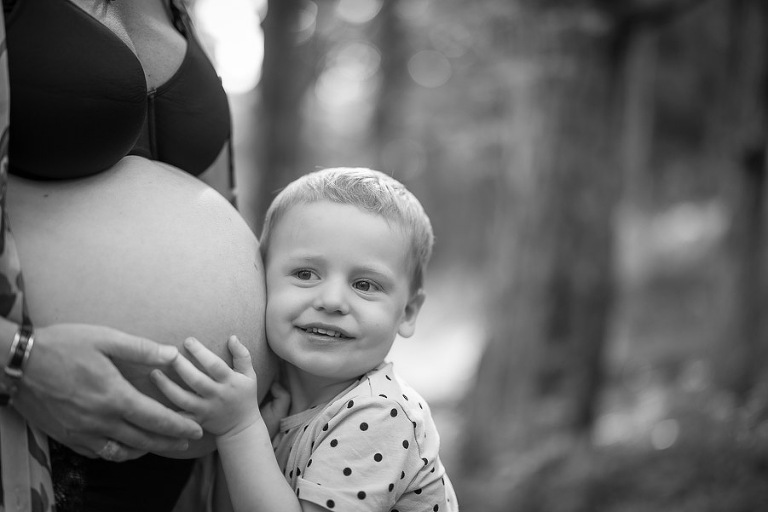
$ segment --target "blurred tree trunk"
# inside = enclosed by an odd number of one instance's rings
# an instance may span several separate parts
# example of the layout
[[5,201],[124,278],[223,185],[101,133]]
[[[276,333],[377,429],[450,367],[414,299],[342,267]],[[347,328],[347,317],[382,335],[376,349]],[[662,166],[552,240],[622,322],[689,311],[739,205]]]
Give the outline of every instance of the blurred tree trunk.
[[398,11],[400,0],[389,0],[383,3],[377,18],[377,45],[381,53],[380,73],[381,79],[373,120],[373,134],[376,151],[376,167],[382,171],[391,172],[396,169],[386,169],[386,152],[403,131],[402,121],[403,117],[402,113],[403,99],[407,81],[408,35]]
[[257,140],[259,148],[257,158],[260,180],[256,203],[257,219],[255,225],[261,226],[266,209],[279,188],[285,184],[286,177],[294,175],[297,162],[297,143],[300,139],[301,116],[298,107],[303,91],[298,89],[301,60],[297,54],[300,50],[295,43],[296,28],[302,5],[302,0],[269,0],[267,15],[263,21],[264,43],[264,56],[260,86],[260,101]]
[[508,197],[498,230],[496,253],[501,257],[495,270],[501,285],[496,313],[491,319],[489,343],[479,368],[475,393],[469,398],[473,421],[469,422],[464,457],[467,464],[481,463],[498,450],[500,435],[514,431],[525,444],[534,436],[565,432],[581,438],[588,435],[594,419],[596,400],[602,377],[602,359],[613,292],[613,219],[619,183],[612,138],[612,40],[609,20],[599,11],[585,6],[547,10],[522,2],[511,43],[534,77],[516,102],[514,122],[526,127],[523,140],[511,141],[526,156],[508,168],[503,185]]
[[654,129],[654,90],[656,73],[657,37],[656,33],[649,29],[627,27],[626,31],[622,33],[623,43],[618,50],[621,88],[622,94],[618,95],[617,111],[621,114],[620,124],[621,144],[620,166],[623,174],[623,187],[622,202],[630,211],[639,212],[647,211],[652,205],[653,187],[650,162]]
[[264,56],[260,86],[260,104],[258,108],[258,129],[255,142],[258,147],[257,162],[260,179],[255,208],[258,216],[255,225],[260,226],[267,207],[278,191],[289,182],[305,171],[301,167],[303,163],[302,139],[303,115],[302,107],[307,90],[315,83],[319,69],[323,67],[325,47],[316,29],[302,26],[301,21],[313,17],[312,27],[322,24],[320,17],[333,6],[324,5],[318,10],[317,5],[300,0],[269,0],[267,15],[263,21],[264,43]]
[[768,141],[768,5],[762,0],[734,0],[729,3],[731,35],[728,68],[725,77],[725,107],[730,114],[722,131],[727,149],[736,160],[736,173],[732,178],[729,196],[733,217],[728,247],[732,282],[732,301],[725,335],[716,352],[716,367],[720,384],[734,393],[739,403],[744,403],[758,383],[761,374],[768,379],[765,369],[768,365],[768,327],[763,310],[768,298],[768,278],[765,243],[768,238],[768,229],[766,205],[766,145]]

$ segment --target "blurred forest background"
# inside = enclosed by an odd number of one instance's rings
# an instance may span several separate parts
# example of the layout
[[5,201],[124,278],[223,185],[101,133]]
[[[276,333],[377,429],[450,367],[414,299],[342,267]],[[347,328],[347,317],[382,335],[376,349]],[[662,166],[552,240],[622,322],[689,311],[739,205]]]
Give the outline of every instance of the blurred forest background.
[[431,403],[443,441],[443,456],[464,512],[551,512],[768,511],[768,324],[761,310],[768,297],[766,184],[768,128],[768,1],[752,0],[191,0],[198,25],[229,91],[233,112],[240,210],[255,230],[274,192],[300,174],[324,166],[370,166],[394,175],[414,191],[432,217],[438,241],[427,285],[428,298],[414,339],[398,340],[392,354],[402,373]]

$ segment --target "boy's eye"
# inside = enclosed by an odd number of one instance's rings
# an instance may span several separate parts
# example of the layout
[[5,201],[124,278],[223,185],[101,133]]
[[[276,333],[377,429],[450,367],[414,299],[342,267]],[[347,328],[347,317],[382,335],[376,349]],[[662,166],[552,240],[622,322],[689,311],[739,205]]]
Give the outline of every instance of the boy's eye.
[[353,283],[353,288],[354,288],[360,291],[367,292],[375,291],[379,289],[379,287],[373,283],[369,281],[361,280],[362,281],[357,281]]
[[299,270],[294,273],[294,275],[300,280],[310,280],[312,277],[312,272],[309,270]]

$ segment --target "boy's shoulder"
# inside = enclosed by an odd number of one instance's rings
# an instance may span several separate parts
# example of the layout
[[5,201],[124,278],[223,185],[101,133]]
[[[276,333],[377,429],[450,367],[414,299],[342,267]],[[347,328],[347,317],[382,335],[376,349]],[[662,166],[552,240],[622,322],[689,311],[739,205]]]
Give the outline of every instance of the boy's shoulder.
[[372,402],[395,402],[401,404],[408,409],[415,408],[422,411],[429,411],[428,405],[423,397],[397,374],[391,362],[383,362],[377,367],[362,376],[356,385],[337,397],[333,402],[340,404],[355,398]]
[[385,362],[363,376],[355,386],[338,396],[326,407],[326,413],[330,416],[346,416],[362,411],[378,411],[380,415],[400,416],[409,420],[413,427],[417,438],[429,433],[436,431],[428,404],[422,396],[402,379],[396,372],[391,362]]

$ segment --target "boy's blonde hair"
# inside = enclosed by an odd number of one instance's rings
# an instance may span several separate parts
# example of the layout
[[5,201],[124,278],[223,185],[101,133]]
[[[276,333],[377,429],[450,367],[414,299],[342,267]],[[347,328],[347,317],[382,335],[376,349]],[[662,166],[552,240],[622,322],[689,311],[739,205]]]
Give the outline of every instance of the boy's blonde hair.
[[260,249],[265,262],[269,248],[272,232],[284,213],[295,205],[312,203],[325,200],[337,203],[352,205],[383,217],[408,237],[410,244],[409,264],[412,272],[412,291],[415,292],[423,287],[424,274],[432,252],[434,236],[430,220],[418,199],[397,180],[381,172],[365,168],[329,168],[309,173],[292,182],[280,192],[271,204],[266,214],[260,238]]

